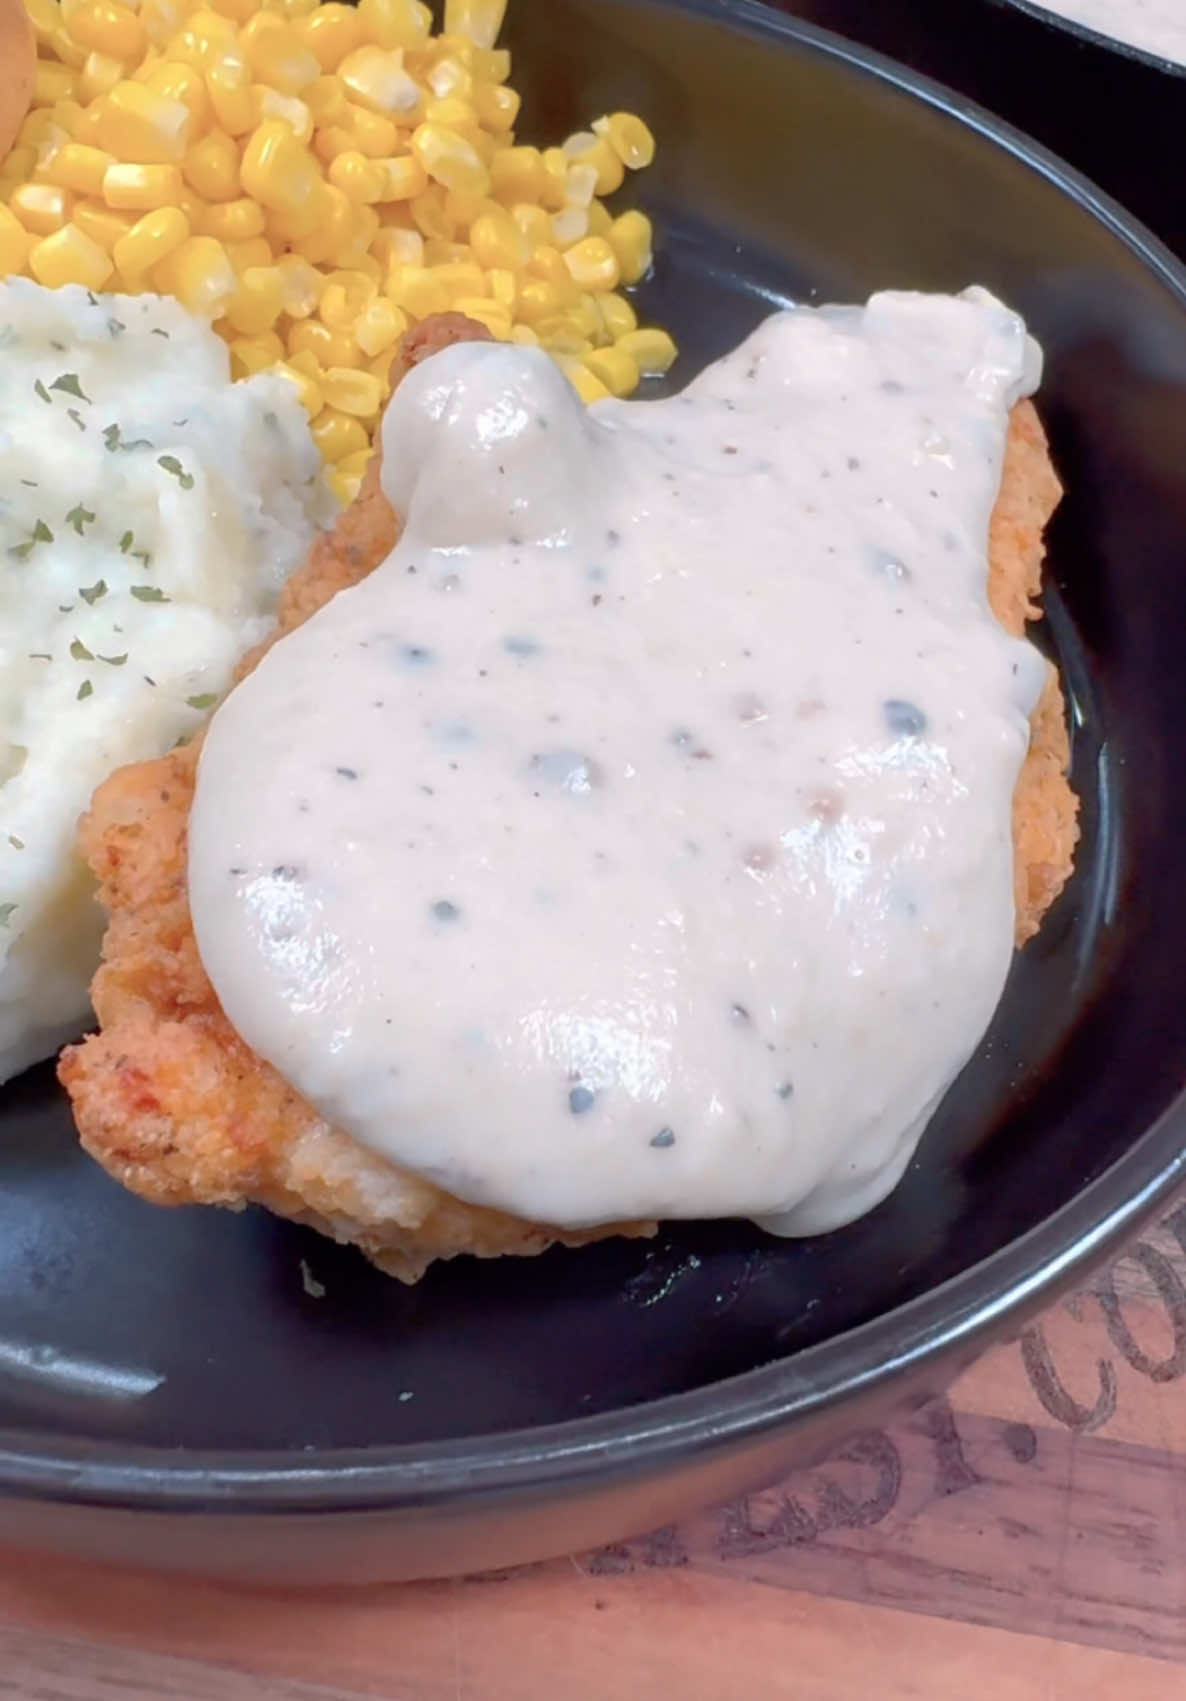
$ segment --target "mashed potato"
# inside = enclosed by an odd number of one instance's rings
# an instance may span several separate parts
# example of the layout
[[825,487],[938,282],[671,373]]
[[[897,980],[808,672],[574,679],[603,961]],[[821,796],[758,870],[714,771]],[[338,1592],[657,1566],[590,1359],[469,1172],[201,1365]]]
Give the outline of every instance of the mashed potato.
[[116,766],[160,754],[195,727],[224,688],[241,653],[265,633],[280,589],[334,509],[302,408],[285,379],[265,375],[232,384],[223,341],[169,299],[94,295],[76,286],[52,292],[16,278],[0,286],[0,867],[0,1081],[50,1053],[83,1027],[103,923],[76,847],[75,825],[95,786]]

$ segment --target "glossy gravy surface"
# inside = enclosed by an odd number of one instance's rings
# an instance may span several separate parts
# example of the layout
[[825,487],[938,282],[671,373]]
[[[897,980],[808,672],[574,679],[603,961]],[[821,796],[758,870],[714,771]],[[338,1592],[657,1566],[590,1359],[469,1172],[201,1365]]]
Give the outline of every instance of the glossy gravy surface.
[[407,527],[388,561],[277,645],[215,715],[202,754],[190,838],[189,886],[199,950],[231,1023],[333,1124],[462,1198],[572,1228],[635,1217],[752,1216],[790,1234],[829,1228],[863,1213],[895,1185],[936,1103],[982,1038],[1007,976],[1013,937],[1011,800],[1045,666],[1031,645],[1005,635],[987,606],[987,538],[1012,403],[1037,383],[1039,357],[1020,320],[979,290],[957,297],[879,294],[866,307],[780,312],[674,399],[583,407],[546,355],[508,345],[458,345],[413,370],[392,399],[383,428],[384,488]]

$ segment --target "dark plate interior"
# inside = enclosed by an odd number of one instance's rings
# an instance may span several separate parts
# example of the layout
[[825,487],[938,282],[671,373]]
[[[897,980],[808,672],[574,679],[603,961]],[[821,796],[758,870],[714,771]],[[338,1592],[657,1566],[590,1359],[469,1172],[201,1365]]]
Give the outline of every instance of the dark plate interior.
[[730,345],[771,303],[797,297],[856,298],[886,284],[945,289],[983,282],[1024,311],[1049,354],[1042,404],[1069,495],[1053,529],[1047,641],[1057,650],[1075,705],[1075,780],[1084,800],[1084,841],[1073,886],[1015,971],[993,1032],[943,1108],[902,1186],[886,1205],[847,1231],[808,1242],[779,1243],[742,1224],[672,1228],[655,1243],[616,1243],[535,1260],[439,1267],[415,1290],[380,1277],[355,1255],[259,1213],[159,1212],[121,1192],[75,1149],[68,1114],[46,1068],[0,1091],[0,1427],[52,1446],[54,1436],[203,1449],[309,1449],[422,1442],[553,1423],[703,1387],[876,1319],[889,1354],[898,1306],[971,1268],[1049,1217],[1135,1148],[1182,1088],[1186,1022],[1180,991],[1186,959],[1178,848],[1186,839],[1186,789],[1179,785],[1186,693],[1180,634],[1186,630],[1186,299],[1162,263],[1059,185],[1053,173],[811,36],[768,27],[754,8],[575,0],[511,0],[525,134],[560,136],[606,108],[642,109],[660,137],[659,163],[633,186],[656,217],[662,249],[643,310],[674,328],[683,350],[680,378]]

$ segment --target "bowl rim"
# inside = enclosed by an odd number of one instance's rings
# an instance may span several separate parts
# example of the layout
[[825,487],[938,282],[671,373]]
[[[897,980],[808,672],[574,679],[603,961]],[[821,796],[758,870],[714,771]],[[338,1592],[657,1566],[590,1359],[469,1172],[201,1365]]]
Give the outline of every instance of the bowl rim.
[[[274,1450],[176,1450],[0,1428],[0,1498],[147,1512],[204,1512],[225,1515],[359,1514],[562,1491],[573,1494],[608,1478],[668,1470],[694,1452],[737,1447],[866,1395],[931,1362],[972,1353],[989,1330],[1029,1317],[1140,1226],[1186,1177],[1186,1086],[1126,1154],[1043,1222],[946,1282],[845,1332],[781,1359],[706,1386],[601,1414],[522,1430],[432,1442],[295,1452]],[[647,0],[660,11],[688,13],[771,44],[788,45],[849,67],[960,122],[1047,180],[1121,241],[1186,306],[1186,270],[1153,235],[1079,172],[973,102],[885,56],[752,0]]]
[[1020,12],[1053,31],[1067,35],[1080,43],[1179,79],[1186,78],[1186,66],[1149,49],[1110,35],[1092,26],[1054,11],[1040,0],[991,0],[995,4]]

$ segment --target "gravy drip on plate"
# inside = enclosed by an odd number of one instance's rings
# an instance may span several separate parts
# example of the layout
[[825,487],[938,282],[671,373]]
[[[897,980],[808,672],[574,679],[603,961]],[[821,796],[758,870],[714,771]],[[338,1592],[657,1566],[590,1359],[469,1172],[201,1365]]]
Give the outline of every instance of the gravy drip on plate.
[[978,289],[958,298],[882,293],[865,307],[780,312],[674,399],[584,406],[540,351],[478,343],[445,350],[403,380],[383,424],[384,488],[407,528],[388,560],[275,647],[214,716],[203,751],[191,827],[189,880],[197,942],[216,991],[236,1030],[335,1125],[462,1198],[571,1228],[638,1217],[752,1216],[786,1233],[813,1232],[852,1219],[882,1198],[899,1177],[934,1106],[983,1036],[1007,976],[1013,937],[1011,802],[1045,665],[1030,644],[1007,637],[988,609],[986,545],[1012,402],[1036,384],[1039,355],[1019,319]]
[[1044,9],[1120,42],[1180,65],[1186,65],[1186,0],[1039,0]]

